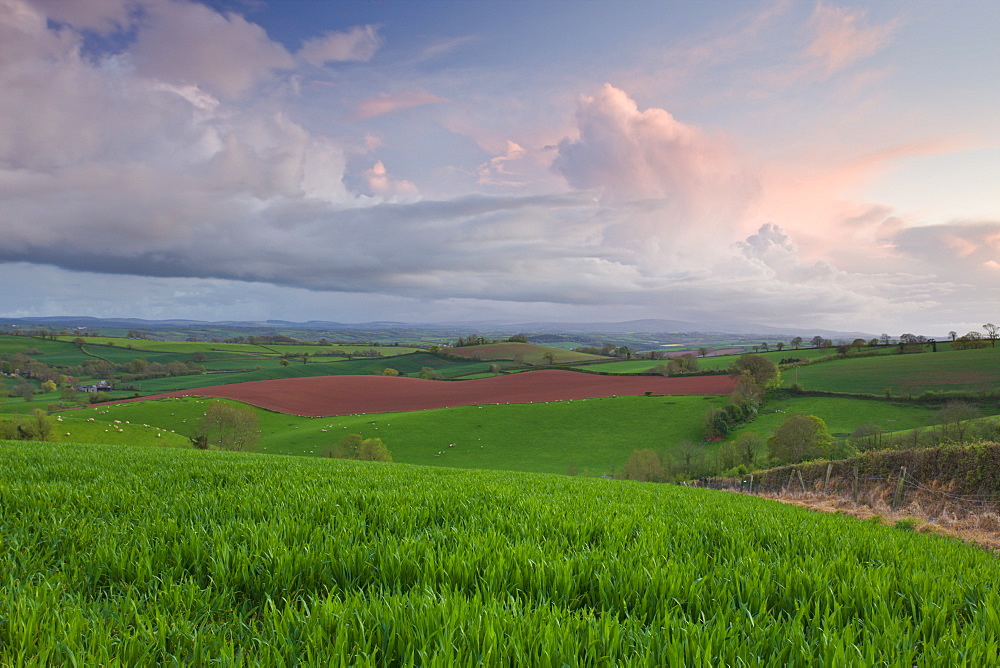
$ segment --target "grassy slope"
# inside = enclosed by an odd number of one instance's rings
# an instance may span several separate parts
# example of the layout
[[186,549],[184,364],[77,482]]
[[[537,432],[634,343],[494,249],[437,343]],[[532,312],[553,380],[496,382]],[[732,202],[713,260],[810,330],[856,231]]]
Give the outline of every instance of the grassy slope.
[[237,665],[532,665],[739,665],[920,666],[991,665],[1000,649],[1000,564],[991,554],[957,542],[737,495],[680,487],[599,480],[158,449],[7,443],[0,445],[0,517],[6,530],[0,548],[0,662],[4,665]]
[[[648,448],[673,454],[682,440],[697,441],[702,439],[701,418],[708,406],[719,405],[721,398],[685,397],[622,397],[546,403],[475,407],[460,407],[416,412],[318,418],[302,418],[256,409],[261,418],[261,451],[269,453],[321,456],[347,433],[361,433],[365,438],[380,437],[389,447],[396,462],[468,468],[564,473],[573,465],[580,473],[603,474],[621,466],[632,450]],[[137,402],[71,411],[82,419],[93,417],[99,422],[118,420],[153,425],[182,434],[192,434],[194,424],[200,419],[210,399],[182,398]],[[712,453],[718,446],[706,445],[703,451]]]
[[785,384],[797,382],[808,390],[881,394],[888,388],[895,395],[919,394],[927,390],[955,390],[974,391],[987,387],[993,389],[1000,387],[1000,347],[975,350],[881,356],[823,362],[790,370],[783,375]]
[[857,426],[869,422],[879,425],[884,431],[902,431],[931,424],[937,407],[893,403],[882,401],[847,398],[813,397],[784,397],[770,400],[762,413],[750,424],[736,432],[735,436],[746,431],[759,434],[766,437],[775,430],[792,414],[816,415],[824,420],[830,433],[839,436],[849,435]]

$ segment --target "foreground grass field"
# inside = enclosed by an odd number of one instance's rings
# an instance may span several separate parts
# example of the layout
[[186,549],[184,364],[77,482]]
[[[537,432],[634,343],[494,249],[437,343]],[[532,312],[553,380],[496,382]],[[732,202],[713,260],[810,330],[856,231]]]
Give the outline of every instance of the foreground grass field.
[[1000,650],[1000,564],[991,554],[954,541],[710,490],[587,479],[193,451],[35,443],[1,443],[0,448],[0,665],[521,665],[540,666],[671,665],[990,666]]

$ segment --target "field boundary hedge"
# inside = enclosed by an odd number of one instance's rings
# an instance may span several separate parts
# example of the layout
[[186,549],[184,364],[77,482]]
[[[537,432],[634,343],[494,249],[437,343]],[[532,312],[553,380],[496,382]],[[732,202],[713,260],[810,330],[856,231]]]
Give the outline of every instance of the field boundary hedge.
[[1000,506],[1000,443],[986,442],[977,444],[896,450],[871,451],[849,459],[834,461],[816,461],[753,472],[742,478],[713,478],[704,480],[703,485],[716,488],[746,490],[752,476],[752,492],[776,492],[789,489],[850,493],[857,497],[860,488],[876,485],[897,484],[905,473],[902,487],[942,491],[959,500],[977,504],[988,503]]

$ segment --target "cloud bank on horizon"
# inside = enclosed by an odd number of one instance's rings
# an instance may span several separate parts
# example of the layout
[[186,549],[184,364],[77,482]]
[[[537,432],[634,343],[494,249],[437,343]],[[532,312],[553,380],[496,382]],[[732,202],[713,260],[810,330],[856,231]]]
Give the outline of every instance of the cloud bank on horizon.
[[6,285],[0,316],[78,315],[215,319],[364,320],[724,318],[770,324],[878,330],[966,330],[1000,317],[1000,197],[995,188],[1000,158],[995,82],[1000,58],[964,63],[948,44],[974,40],[976,27],[1000,16],[984,4],[964,8],[992,15],[958,21],[934,3],[861,9],[852,4],[765,2],[574,5],[427,4],[421,14],[398,4],[157,0],[0,0],[0,278]]

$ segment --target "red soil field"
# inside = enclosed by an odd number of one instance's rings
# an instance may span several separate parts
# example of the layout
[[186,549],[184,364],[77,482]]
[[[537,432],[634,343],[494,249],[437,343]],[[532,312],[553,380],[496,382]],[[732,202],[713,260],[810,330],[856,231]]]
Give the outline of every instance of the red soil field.
[[506,403],[523,403],[616,396],[641,395],[648,391],[661,395],[723,395],[731,392],[736,381],[725,375],[671,378],[659,376],[606,376],[558,370],[536,371],[463,381],[428,380],[406,377],[368,376],[324,376],[258,381],[200,388],[150,396],[143,399],[179,396],[201,396],[233,399],[278,412],[313,417],[353,414],[409,411],[458,406]]

